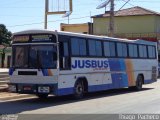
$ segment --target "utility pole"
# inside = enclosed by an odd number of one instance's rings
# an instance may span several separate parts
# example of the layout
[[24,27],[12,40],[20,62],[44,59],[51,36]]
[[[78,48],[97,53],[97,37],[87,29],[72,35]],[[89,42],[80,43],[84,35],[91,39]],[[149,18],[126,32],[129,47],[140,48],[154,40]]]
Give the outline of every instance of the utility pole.
[[45,0],[45,18],[44,22],[45,20],[44,28],[47,29],[47,24],[48,18],[47,20],[48,13],[49,7],[48,9],[49,3],[49,1],[47,0]]
[[109,30],[109,36],[114,37],[114,0],[110,0],[110,17]]

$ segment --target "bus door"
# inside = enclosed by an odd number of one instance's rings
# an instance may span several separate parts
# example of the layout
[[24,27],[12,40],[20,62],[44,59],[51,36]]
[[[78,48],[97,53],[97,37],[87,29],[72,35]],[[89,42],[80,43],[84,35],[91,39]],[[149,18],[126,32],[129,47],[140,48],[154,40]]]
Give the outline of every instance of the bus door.
[[70,53],[69,50],[70,52],[69,47],[70,49],[69,44],[69,40],[67,39],[70,39],[66,36],[59,36],[59,62],[60,70],[71,70],[71,58]]

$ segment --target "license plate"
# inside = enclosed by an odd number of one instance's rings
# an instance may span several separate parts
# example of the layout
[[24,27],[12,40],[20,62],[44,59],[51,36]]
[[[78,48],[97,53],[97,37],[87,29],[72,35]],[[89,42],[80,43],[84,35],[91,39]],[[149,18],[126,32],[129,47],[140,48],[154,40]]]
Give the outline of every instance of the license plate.
[[50,89],[49,87],[40,86],[39,88],[38,86],[38,92],[41,93],[49,93]]

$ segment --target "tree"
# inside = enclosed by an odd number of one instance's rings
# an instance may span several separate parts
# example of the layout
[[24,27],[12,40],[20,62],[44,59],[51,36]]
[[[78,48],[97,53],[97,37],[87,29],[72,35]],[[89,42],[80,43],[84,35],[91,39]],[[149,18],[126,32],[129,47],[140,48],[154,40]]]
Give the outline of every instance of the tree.
[[0,24],[0,44],[10,45],[12,33],[8,30],[4,24]]

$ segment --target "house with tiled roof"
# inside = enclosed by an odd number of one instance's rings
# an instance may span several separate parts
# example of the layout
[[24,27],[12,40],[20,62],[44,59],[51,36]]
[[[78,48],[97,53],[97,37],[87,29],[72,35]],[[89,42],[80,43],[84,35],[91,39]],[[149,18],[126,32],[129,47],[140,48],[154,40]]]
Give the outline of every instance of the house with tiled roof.
[[88,23],[84,23],[70,24],[61,23],[60,26],[60,30],[62,31],[73,32],[80,33],[89,34],[93,34],[93,30],[92,32],[93,28],[92,30],[93,26],[92,28],[93,24],[89,22]]
[[[160,13],[150,10],[137,6],[135,7],[130,8],[126,9],[123,9],[119,11],[115,11],[115,23],[114,27],[115,31],[115,37],[125,38],[134,39],[142,39],[154,41],[160,40]],[[109,33],[109,21],[110,13],[107,11],[103,14],[92,16],[93,20],[93,34],[100,35],[108,35]]]

